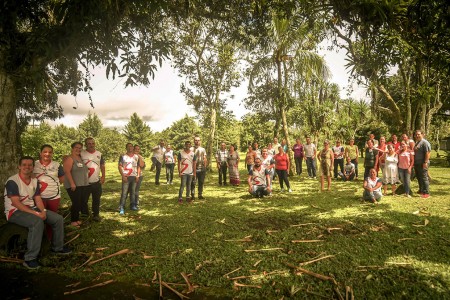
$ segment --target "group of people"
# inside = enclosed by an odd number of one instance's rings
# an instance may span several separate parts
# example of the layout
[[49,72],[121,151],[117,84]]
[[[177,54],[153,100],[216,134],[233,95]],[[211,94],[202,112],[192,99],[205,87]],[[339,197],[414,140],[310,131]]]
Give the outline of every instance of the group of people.
[[[418,192],[422,198],[430,198],[429,183],[429,177],[428,170],[430,161],[431,145],[424,137],[424,133],[420,130],[416,130],[414,134],[414,139],[410,139],[407,134],[402,134],[401,141],[397,141],[397,136],[393,135],[388,143],[385,137],[380,137],[380,141],[375,140],[375,136],[371,134],[366,144],[364,162],[365,174],[364,191],[363,198],[376,203],[382,196],[382,187],[385,195],[390,184],[392,188],[392,194],[396,195],[397,184],[401,182],[403,185],[405,197],[411,197],[411,175],[414,173],[418,181],[419,188]],[[382,174],[382,178],[378,178],[378,173],[381,169]]]
[[[85,139],[84,150],[82,143],[76,142],[71,145],[71,153],[63,158],[62,165],[53,160],[53,149],[51,145],[43,145],[40,150],[39,160],[26,156],[19,159],[19,172],[7,180],[5,187],[5,213],[8,221],[25,227],[29,229],[24,265],[31,269],[40,267],[37,259],[44,231],[52,242],[52,250],[58,254],[68,254],[72,251],[63,245],[64,231],[62,215],[57,214],[61,197],[60,184],[66,189],[71,201],[71,227],[79,228],[82,223],[80,215],[89,216],[88,200],[92,195],[92,220],[101,222],[100,211],[100,204],[102,193],[102,186],[105,181],[105,162],[101,153],[95,148],[95,140],[90,137]],[[411,175],[414,169],[419,185],[419,192],[422,198],[429,198],[429,179],[428,170],[431,147],[420,129],[414,134],[415,142],[404,133],[400,142],[394,134],[388,143],[383,135],[378,142],[372,133],[364,148],[364,190],[363,199],[376,203],[382,198],[382,187],[385,194],[390,184],[394,195],[398,182],[403,183],[405,196],[410,197],[410,185]],[[181,182],[178,194],[178,202],[183,204],[183,194],[186,189],[186,203],[195,199],[196,186],[198,193],[198,199],[204,199],[203,190],[208,163],[206,151],[201,145],[200,136],[194,136],[194,147],[190,141],[186,141],[182,150],[176,155],[171,146],[163,141],[153,148],[152,163],[155,170],[155,184],[159,186],[161,169],[165,167],[167,184],[172,185],[176,165]],[[331,190],[331,179],[340,177],[345,181],[350,181],[358,178],[358,162],[359,150],[352,138],[344,148],[338,140],[332,148],[328,140],[324,141],[323,148],[319,151],[309,136],[304,145],[298,138],[292,148],[294,155],[296,175],[302,175],[302,162],[306,162],[308,178],[316,178],[316,159],[319,166],[318,173],[323,192],[326,177],[328,190]],[[245,165],[247,172],[248,193],[256,197],[264,197],[272,193],[274,179],[278,177],[281,191],[292,192],[288,177],[291,164],[286,143],[279,144],[276,137],[273,142],[261,149],[257,142],[249,146],[245,156]],[[140,146],[126,143],[126,153],[119,157],[118,167],[122,180],[122,190],[119,205],[119,214],[124,215],[126,199],[129,195],[130,210],[139,210],[139,190],[144,177],[145,160],[140,153]],[[234,144],[227,147],[223,141],[215,154],[216,165],[219,175],[219,185],[227,185],[227,174],[231,185],[240,185],[239,165],[240,157]],[[381,169],[382,178],[377,177]]]

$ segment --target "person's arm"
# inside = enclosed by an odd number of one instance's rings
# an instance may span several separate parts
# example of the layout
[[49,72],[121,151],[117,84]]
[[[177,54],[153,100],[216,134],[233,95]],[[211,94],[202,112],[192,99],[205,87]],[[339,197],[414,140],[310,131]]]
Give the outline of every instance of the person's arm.
[[118,169],[122,179],[122,182],[127,182],[127,177],[124,173],[123,170],[123,166],[122,164],[123,160],[123,156],[120,156],[118,165]]
[[72,176],[71,171],[73,165],[73,161],[72,158],[69,157],[65,159],[63,163],[63,169],[66,177],[70,185],[70,189],[73,191],[75,191],[76,187],[76,185],[74,181]]
[[375,156],[375,166],[374,164],[375,169],[379,169],[378,168],[379,159],[378,150]]
[[193,175],[194,179],[196,178],[197,162],[197,158],[194,153],[193,164]]
[[430,159],[431,153],[432,152],[428,151],[425,154],[425,160],[423,165],[423,169],[428,169],[428,164]]
[[334,159],[335,159],[333,154],[332,156],[331,154],[331,166],[335,165],[334,164]]
[[271,191],[271,187],[270,189],[271,183],[270,176],[268,172],[266,172],[266,177],[267,189],[270,193]]
[[359,155],[359,150],[357,146],[355,146],[356,150],[356,161],[358,159]]
[[289,175],[290,165],[290,160],[288,155],[286,152],[287,167],[287,175]]

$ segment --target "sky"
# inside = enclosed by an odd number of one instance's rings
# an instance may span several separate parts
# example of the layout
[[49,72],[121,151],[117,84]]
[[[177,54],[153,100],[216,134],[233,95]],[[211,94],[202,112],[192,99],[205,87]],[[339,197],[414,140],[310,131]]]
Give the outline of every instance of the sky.
[[[63,107],[64,117],[55,121],[51,121],[50,124],[64,124],[71,127],[77,127],[86,117],[89,112],[97,114],[102,121],[104,127],[122,129],[129,120],[130,116],[135,112],[148,124],[153,132],[161,131],[186,115],[195,116],[195,111],[187,105],[184,97],[180,92],[180,86],[184,79],[178,76],[176,70],[171,67],[169,62],[165,62],[155,75],[155,80],[148,86],[130,87],[124,88],[125,80],[121,78],[113,80],[106,78],[105,68],[98,67],[93,72],[91,83],[93,90],[91,94],[95,108],[90,107],[89,96],[85,93],[79,93],[76,98],[71,95],[59,95],[59,104]],[[336,83],[341,87],[341,97],[346,98],[350,96],[356,99],[365,98],[365,89],[354,84],[349,92],[348,72],[345,68],[345,50],[329,51],[324,44],[317,52],[324,57],[332,73],[331,82]],[[244,81],[238,88],[234,88],[231,92],[235,98],[230,97],[227,103],[227,109],[232,111],[238,120],[247,112],[243,106],[242,101],[247,95],[248,82]]]

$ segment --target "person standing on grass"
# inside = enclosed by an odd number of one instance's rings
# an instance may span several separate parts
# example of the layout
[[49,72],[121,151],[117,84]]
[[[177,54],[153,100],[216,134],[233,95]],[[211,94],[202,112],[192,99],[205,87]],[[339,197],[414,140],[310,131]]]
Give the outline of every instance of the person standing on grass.
[[407,143],[403,141],[402,140],[398,156],[399,160],[398,165],[399,178],[402,183],[403,183],[405,194],[405,196],[409,198],[411,197],[410,192],[410,180],[412,169],[414,162],[414,152],[409,151]]
[[351,161],[355,168],[355,179],[358,180],[358,163],[359,151],[358,146],[354,144],[354,138],[351,138],[349,141],[349,145],[346,146],[345,151],[345,157],[349,157]]
[[217,151],[215,156],[217,165],[217,167],[219,174],[219,185],[227,185],[227,165],[228,151],[226,148],[226,143],[222,142],[219,149]]
[[45,209],[40,193],[41,188],[38,179],[32,177],[34,165],[34,159],[28,155],[20,158],[18,167],[19,173],[9,177],[5,185],[4,200],[5,213],[7,221],[28,228],[27,245],[27,250],[24,257],[23,265],[29,269],[37,269],[41,266],[37,260],[41,247],[41,243],[46,223],[51,226],[53,234],[51,239],[52,245],[52,251],[57,254],[65,255],[70,254],[72,250],[64,246],[64,220],[62,216],[50,210]]
[[240,184],[239,165],[240,157],[239,159],[239,154],[235,149],[234,145],[230,145],[229,149],[229,153],[227,161],[229,173],[230,184],[234,186],[239,186]]
[[395,195],[396,187],[398,181],[398,156],[396,152],[393,144],[387,144],[387,152],[383,156],[385,162],[383,176],[383,184],[384,194],[387,194],[387,186],[390,184],[392,187],[392,194]]
[[139,195],[140,189],[144,176],[144,170],[146,166],[145,161],[142,155],[140,155],[141,150],[140,146],[136,144],[135,146],[134,144],[134,154],[138,156],[139,162],[140,171],[139,178],[136,183],[135,194],[135,198],[136,208],[140,209],[139,208]]
[[262,153],[261,163],[264,168],[268,171],[270,180],[268,184],[268,185],[270,188],[271,191],[272,189],[272,183],[274,178],[275,172],[275,160],[274,160],[272,155],[270,155],[267,148],[263,148]]
[[[249,188],[248,190],[250,194],[256,197],[261,198],[270,194],[271,192],[271,181],[269,172],[261,163],[261,158],[257,157],[253,166],[248,175],[248,182]],[[264,149],[263,152],[264,154]]]
[[165,146],[164,140],[160,140],[160,144],[152,148],[153,154],[151,160],[156,170],[155,177],[155,185],[159,185],[160,183],[160,176],[162,165],[164,160]]
[[419,186],[419,192],[422,198],[430,198],[429,184],[429,180],[428,169],[430,161],[431,147],[430,143],[425,139],[422,130],[416,130],[415,132],[416,142],[414,148],[414,167]]
[[208,165],[207,156],[205,148],[201,147],[201,140],[199,136],[194,136],[194,146],[192,150],[194,152],[196,159],[196,176],[193,178],[191,186],[191,197],[193,201],[195,197],[195,190],[196,184],[198,187],[198,199],[204,200],[203,191],[206,174],[206,170]]
[[378,163],[378,150],[375,149],[373,143],[370,139],[368,142],[367,140],[367,148],[365,149],[364,164],[365,171],[364,172],[364,178],[366,178],[370,175],[370,171],[372,168],[375,169]]
[[304,151],[303,146],[299,137],[298,139],[297,137],[296,142],[292,148],[292,149],[294,153],[294,158],[296,169],[296,175],[300,176],[302,173],[302,166]]
[[165,151],[164,156],[166,175],[167,186],[168,185],[172,185],[173,181],[174,167],[176,163],[176,155],[174,155],[174,151],[172,149],[172,145],[168,144]]
[[369,176],[365,178],[363,186],[364,190],[363,196],[363,200],[367,200],[372,202],[373,203],[378,204],[382,197],[383,196],[381,191],[382,185],[382,181],[381,179],[377,177],[377,173],[375,169],[373,168],[369,170]]
[[315,160],[317,153],[317,149],[315,144],[311,143],[311,139],[308,135],[306,138],[306,143],[304,146],[304,159],[306,160],[307,170],[309,178],[316,178],[316,165]]
[[321,186],[321,190],[323,193],[324,189],[324,177],[327,177],[327,183],[328,191],[332,190],[331,189],[332,166],[334,165],[334,154],[329,145],[329,141],[325,139],[324,144],[324,149],[320,151],[318,155],[317,156],[319,163],[319,173]]
[[88,203],[89,195],[92,195],[92,204],[93,220],[97,222],[101,221],[101,218],[99,214],[100,209],[100,205],[102,193],[102,186],[105,181],[105,162],[102,156],[101,152],[97,151],[95,145],[95,140],[91,137],[85,138],[85,150],[81,150],[81,157],[84,163],[88,168],[88,179],[90,187],[88,195],[86,198],[86,203],[84,203],[82,209],[82,213],[88,214]]
[[89,196],[89,191],[90,187],[88,179],[88,175],[89,171],[87,166],[82,162],[81,153],[83,146],[81,142],[74,142],[71,146],[71,155],[66,157],[63,163],[63,167],[65,175],[64,180],[64,185],[70,198],[72,203],[70,211],[71,211],[71,227],[79,228],[82,223],[80,220],[80,211],[83,212],[83,205],[85,205]]
[[281,187],[281,192],[285,192],[284,191],[283,183],[285,183],[289,193],[293,192],[292,191],[289,181],[288,177],[289,173],[290,163],[289,156],[284,152],[283,147],[284,146],[279,146],[278,149],[279,153],[274,156],[276,173],[279,179],[280,189]]
[[185,186],[186,188],[186,202],[191,204],[191,183],[192,179],[196,177],[196,158],[194,153],[191,149],[191,142],[186,141],[183,150],[179,152],[178,157],[178,172],[181,179],[181,183],[178,196],[178,201],[180,205],[184,202],[182,197]]
[[137,182],[139,180],[140,172],[140,167],[139,156],[134,153],[134,146],[130,143],[126,143],[126,154],[120,156],[118,165],[118,169],[122,178],[122,189],[120,201],[119,206],[119,214],[124,215],[125,211],[125,207],[126,199],[129,192],[130,195],[130,209],[134,211],[139,210],[136,203],[135,194]]
[[344,147],[341,146],[341,142],[338,140],[337,139],[336,144],[332,149],[334,155],[334,159],[333,163],[334,165],[334,178],[337,179],[339,175],[338,168],[340,168],[340,173],[343,174],[344,172]]

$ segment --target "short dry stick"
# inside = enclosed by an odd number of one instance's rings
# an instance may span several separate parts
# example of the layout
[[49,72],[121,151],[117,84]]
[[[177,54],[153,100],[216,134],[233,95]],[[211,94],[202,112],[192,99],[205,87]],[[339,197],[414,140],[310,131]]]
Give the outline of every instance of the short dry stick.
[[93,288],[98,287],[104,286],[111,283],[115,281],[116,280],[110,280],[97,284],[87,287],[86,287],[79,289],[68,292],[64,292],[64,295],[69,295],[73,294],[89,289]]
[[88,265],[92,265],[96,263],[104,260],[107,259],[120,255],[129,253],[130,252],[132,251],[128,249],[124,249],[122,250],[121,250],[115,253],[100,259],[93,261],[89,262]]

